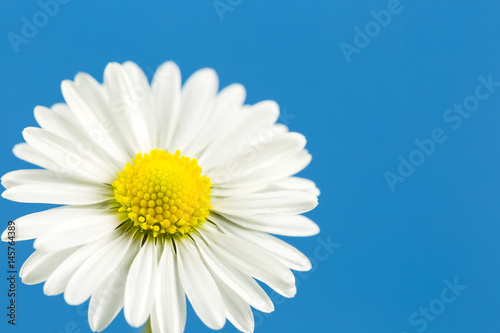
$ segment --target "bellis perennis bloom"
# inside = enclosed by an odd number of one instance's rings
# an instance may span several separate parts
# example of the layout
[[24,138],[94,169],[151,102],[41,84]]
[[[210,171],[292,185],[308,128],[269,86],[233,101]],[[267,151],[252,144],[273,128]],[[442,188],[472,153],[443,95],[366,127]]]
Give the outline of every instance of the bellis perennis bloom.
[[319,232],[317,225],[302,214],[311,210],[317,205],[318,190],[313,182],[293,176],[310,164],[311,156],[304,148],[307,139],[277,123],[279,108],[274,101],[265,101],[252,105],[244,105],[245,89],[237,83],[218,91],[218,77],[212,69],[197,70],[182,87],[180,71],[173,62],[167,62],[158,69],[150,85],[146,76],[135,63],[128,62],[122,65],[113,63],[106,66],[103,85],[84,73],[78,74],[74,81],[63,81],[62,90],[66,104],[35,108],[35,117],[41,128],[26,128],[23,133],[26,142],[16,146],[13,151],[18,158],[43,168],[10,172],[3,177],[4,198],[18,202],[55,204],[63,206],[22,217],[15,221],[17,231],[6,230],[2,236],[3,241],[35,239],[35,251],[22,267],[20,274],[25,284],[45,283],[44,292],[48,295],[63,294],[67,304],[78,305],[89,299],[89,323],[93,331],[103,331],[123,308],[126,320],[132,327],[140,327],[149,321],[153,332],[183,332],[186,320],[186,296],[198,316],[210,329],[221,329],[228,318],[240,331],[253,332],[254,322],[251,307],[264,312],[274,311],[273,302],[255,280],[260,280],[285,298],[296,295],[295,279],[291,270],[306,271],[311,268],[310,261],[298,250],[270,234],[293,236],[310,236]]

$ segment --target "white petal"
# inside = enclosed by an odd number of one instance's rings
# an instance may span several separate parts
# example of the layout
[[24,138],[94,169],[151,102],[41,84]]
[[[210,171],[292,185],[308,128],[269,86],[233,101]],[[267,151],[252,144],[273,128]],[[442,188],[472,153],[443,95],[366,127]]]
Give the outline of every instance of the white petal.
[[320,196],[320,190],[316,186],[316,184],[312,181],[304,178],[296,177],[291,177],[272,183],[267,186],[267,190],[278,189],[287,189],[292,190],[305,191],[317,197]]
[[157,140],[158,148],[165,149],[171,146],[172,139],[177,125],[180,109],[181,83],[181,75],[178,66],[173,62],[169,61],[159,67],[153,79],[152,88],[153,99],[157,116],[156,117],[159,127],[159,131]]
[[158,260],[156,254],[154,240],[149,238],[140,250],[131,267],[128,275],[125,290],[124,312],[127,322],[133,327],[139,327],[145,324],[149,317],[152,310],[156,289],[157,291],[158,269]]
[[245,178],[249,175],[257,173],[257,176],[262,169],[273,168],[274,165],[282,165],[284,161],[293,160],[304,148],[306,141],[304,137],[297,133],[285,133],[274,138],[268,143],[250,145],[241,149],[231,158],[227,162],[219,164],[214,168],[210,170],[206,170],[206,174],[211,178],[218,195],[225,195],[230,196],[236,193],[250,193],[265,187],[271,181],[285,177],[282,174],[286,169],[280,171],[281,174],[264,175],[265,179],[259,178],[250,178],[254,181],[231,186],[232,180],[237,181]]
[[149,81],[146,75],[142,69],[135,63],[131,61],[127,61],[123,63],[123,67],[128,75],[130,80],[135,84],[139,85],[143,87],[149,87]]
[[57,267],[47,280],[44,286],[44,294],[51,296],[58,295],[64,292],[69,281],[73,275],[82,264],[94,253],[111,242],[118,237],[119,233],[111,233],[97,241],[89,243],[81,247],[64,261],[62,264]]
[[274,311],[274,306],[270,298],[255,280],[250,276],[241,272],[228,263],[223,263],[206,242],[204,239],[195,234],[193,237],[199,250],[202,255],[204,260],[211,271],[215,274],[248,303],[255,308],[260,311],[268,313]]
[[37,249],[45,251],[56,251],[92,242],[97,240],[112,232],[119,226],[121,222],[117,215],[111,214],[105,215],[83,216],[72,219],[71,223],[65,223],[59,226],[54,230],[50,230],[44,233],[35,241],[34,246]]
[[276,121],[279,114],[279,108],[275,102],[271,101],[263,101],[247,109],[240,110],[238,117],[234,118],[234,123],[218,136],[207,148],[202,154],[199,159],[204,168],[210,169],[231,157],[231,154],[237,152],[238,148],[243,146],[257,137],[264,131],[269,131]]
[[112,191],[103,186],[99,185],[68,183],[62,183],[46,182],[48,183],[37,182],[39,183],[20,185],[12,187],[2,193],[2,197],[12,201],[28,203],[40,203],[66,205],[86,205],[100,203],[112,199]]
[[[264,214],[251,215],[231,214],[220,214],[224,216],[230,221],[246,228],[279,235],[297,237],[306,237],[318,234],[320,230],[317,224],[305,216],[301,215]],[[214,214],[210,217],[217,221],[218,216]]]
[[72,249],[68,249],[58,252],[51,252],[35,251],[24,263],[19,274],[22,279],[22,282],[28,285],[32,285],[40,283],[46,280],[57,267],[77,249],[72,247]]
[[48,184],[52,183],[59,184],[72,183],[80,185],[88,184],[95,187],[97,183],[93,183],[83,178],[80,178],[66,174],[57,172],[51,170],[35,169],[30,170],[18,170],[5,174],[1,179],[2,185],[7,189],[15,186],[38,183],[41,184]]
[[90,328],[94,331],[101,332],[114,320],[123,307],[124,303],[124,296],[126,279],[130,268],[139,250],[140,241],[134,241],[128,249],[124,258],[112,273],[108,275],[100,285],[93,293],[89,305],[88,315]]
[[115,116],[115,120],[119,121],[119,127],[124,137],[128,138],[129,142],[134,154],[141,152],[149,152],[152,146],[148,130],[148,126],[141,105],[142,99],[141,95],[137,95],[137,90],[141,87],[131,82],[124,68],[120,65],[116,63],[110,63],[106,68],[104,74],[104,86],[108,94],[111,106]]
[[150,147],[148,147],[148,151],[158,147],[157,142],[158,131],[160,130],[158,122],[156,118],[156,113],[153,107],[152,98],[152,91],[148,79],[140,67],[133,62],[129,61],[123,64],[123,67],[128,77],[134,88],[132,99],[137,104],[137,108],[141,111],[144,120],[148,130]]
[[179,117],[171,145],[167,148],[174,151],[178,149],[183,151],[196,136],[192,134],[199,132],[206,122],[207,117],[210,115],[218,88],[218,77],[214,70],[207,68],[198,71],[191,75],[184,85],[181,94],[181,100]]
[[215,211],[234,215],[236,213],[240,215],[264,213],[287,214],[301,214],[309,211],[315,208],[318,204],[317,197],[305,192],[300,191],[280,190],[262,193],[255,193],[244,195],[235,196],[227,198],[212,198],[212,204]]
[[186,302],[184,290],[178,272],[178,266],[175,251],[170,240],[168,240],[160,260],[159,267],[159,275],[157,295],[151,316],[151,323],[153,332],[172,333],[181,333],[184,331],[186,319]]
[[246,97],[246,92],[244,87],[240,84],[233,84],[220,91],[216,98],[213,110],[209,116],[207,121],[195,137],[195,139],[188,148],[192,156],[199,156],[201,151],[208,145],[228,126],[232,123],[234,117],[238,115]]
[[107,276],[115,269],[125,256],[130,246],[133,237],[129,234],[122,234],[121,236],[108,244],[89,257],[74,274],[70,280],[66,288],[65,295],[66,302],[71,305],[78,305],[84,302],[90,297],[92,293]]
[[259,247],[243,239],[230,236],[217,231],[215,227],[207,223],[200,228],[200,233],[207,241],[214,250],[223,258],[243,272],[265,283],[277,292],[286,297],[292,297],[296,294],[290,294],[291,288],[295,287],[295,278],[292,272],[281,262]]
[[14,146],[13,151],[14,155],[18,158],[27,162],[49,170],[60,170],[64,168],[58,164],[26,143],[21,143]]
[[213,276],[221,293],[222,298],[226,311],[226,315],[230,322],[239,330],[246,333],[250,333],[254,331],[255,324],[253,314],[251,309],[247,302],[246,302],[236,293],[230,288],[221,280],[215,276]]
[[206,326],[212,329],[218,330],[225,326],[225,312],[220,293],[210,273],[202,261],[200,255],[191,239],[186,238],[176,242],[180,277],[187,296],[196,313]]
[[212,169],[207,170],[207,174],[215,174],[229,170],[231,170],[231,176],[235,176],[247,174],[256,169],[275,164],[283,160],[288,159],[301,152],[304,148],[306,144],[306,140],[304,136],[298,133],[278,133],[272,132],[273,137],[264,137],[238,150],[236,155],[232,156],[228,162],[218,164]]
[[273,164],[267,164],[261,165],[253,169],[249,173],[234,174],[229,177],[221,178],[222,185],[214,182],[217,186],[230,187],[230,188],[248,186],[255,186],[261,184],[267,184],[287,178],[303,170],[311,161],[312,157],[305,149],[292,157],[280,159]]
[[[265,189],[269,185],[265,184],[257,184],[253,186],[249,185],[240,187],[222,187],[225,185],[216,185],[212,186],[211,191],[212,189],[211,196],[216,197],[222,198],[243,195],[259,192]],[[218,179],[223,179],[219,177],[226,177],[221,174],[219,174],[215,177],[210,176],[212,175],[208,175],[212,182],[216,183]]]
[[248,241],[249,241],[262,248],[279,260],[289,268],[298,271],[308,271],[312,268],[310,260],[305,255],[289,244],[277,238],[266,233],[246,229],[231,223],[217,223],[218,226],[225,232],[234,236],[243,238]]
[[71,108],[76,119],[90,140],[99,146],[111,156],[122,162],[127,162],[129,158],[127,151],[128,146],[126,141],[122,137],[120,132],[116,125],[115,116],[112,112],[107,97],[104,93],[104,88],[93,78],[89,75],[84,73],[79,73],[75,78],[75,82],[67,81],[63,81],[61,88],[66,101]]
[[36,149],[56,162],[70,173],[77,173],[90,179],[105,183],[110,183],[116,176],[116,170],[104,161],[98,160],[95,155],[81,149],[73,143],[44,130],[37,128],[27,128],[22,132],[26,142]]
[[[14,221],[16,226],[15,235],[16,241],[22,241],[36,238],[49,230],[53,230],[63,223],[71,223],[72,219],[85,216],[93,216],[105,214],[106,210],[103,208],[99,208],[96,206],[81,207],[73,206],[69,206],[67,207],[60,207],[27,215]],[[7,242],[8,230],[7,228],[2,235],[2,240]]]
[[[51,110],[45,107],[41,106],[37,106],[34,111],[34,115],[37,122],[42,128],[69,141],[77,142],[81,138],[80,130],[72,124],[67,121],[67,120]],[[75,135],[77,132],[80,136]]]
[[[120,163],[113,157],[117,155],[115,150],[112,154],[106,152],[101,148],[104,144],[103,139],[103,130],[94,130],[88,131],[77,124],[75,125],[69,122],[63,117],[49,109],[44,107],[39,106],[35,108],[34,114],[37,121],[43,129],[73,144],[77,149],[82,157],[88,157],[90,154],[94,160],[100,165],[105,165],[104,169],[119,170],[120,166],[126,162]],[[70,85],[73,83],[66,83]]]
[[79,128],[81,130],[83,129],[74,115],[73,112],[69,106],[65,103],[57,103],[53,105],[52,104],[51,110],[59,116],[61,117],[74,126]]

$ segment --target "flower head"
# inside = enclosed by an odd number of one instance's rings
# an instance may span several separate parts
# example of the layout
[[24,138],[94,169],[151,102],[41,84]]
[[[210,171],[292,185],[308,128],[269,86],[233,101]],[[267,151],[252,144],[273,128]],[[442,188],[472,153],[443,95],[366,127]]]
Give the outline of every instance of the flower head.
[[[35,251],[22,267],[20,274],[25,284],[45,283],[44,292],[48,295],[63,294],[68,304],[77,305],[89,300],[89,323],[92,331],[103,331],[123,308],[126,319],[131,326],[138,327],[150,321],[152,332],[183,332],[186,319],[186,296],[202,321],[213,330],[223,328],[227,317],[242,332],[253,332],[254,323],[251,307],[264,312],[274,311],[273,302],[255,280],[259,280],[287,298],[296,294],[295,279],[291,270],[305,271],[311,268],[309,260],[295,248],[270,234],[293,236],[310,236],[319,232],[317,225],[301,214],[312,210],[317,204],[318,190],[313,182],[293,176],[309,164],[311,156],[305,149],[305,137],[277,123],[279,108],[275,102],[267,101],[244,106],[245,90],[240,84],[230,85],[219,92],[217,75],[210,69],[203,69],[193,74],[182,87],[179,68],[171,61],[159,67],[150,85],[144,73],[133,63],[113,64],[107,66],[102,85],[87,74],[79,73],[73,82],[63,81],[62,90],[66,104],[35,108],[35,117],[41,128],[26,128],[23,133],[26,142],[14,147],[16,157],[43,168],[10,172],[3,177],[4,198],[19,202],[55,204],[60,206],[16,219],[16,240],[35,239]],[[1,237],[5,241],[14,236],[7,229]]]

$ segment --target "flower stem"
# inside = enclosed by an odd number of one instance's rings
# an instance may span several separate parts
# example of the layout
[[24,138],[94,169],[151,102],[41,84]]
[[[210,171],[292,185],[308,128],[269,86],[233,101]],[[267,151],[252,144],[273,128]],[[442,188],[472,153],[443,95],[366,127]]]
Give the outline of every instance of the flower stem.
[[143,333],[152,333],[151,323],[149,319],[148,321],[144,327],[144,329]]

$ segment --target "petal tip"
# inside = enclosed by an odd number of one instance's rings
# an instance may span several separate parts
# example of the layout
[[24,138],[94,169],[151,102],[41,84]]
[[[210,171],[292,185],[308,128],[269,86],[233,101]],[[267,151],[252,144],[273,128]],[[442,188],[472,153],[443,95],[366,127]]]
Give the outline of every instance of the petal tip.
[[9,241],[8,238],[8,229],[5,229],[2,234],[1,236],[1,240],[4,242],[8,242]]

